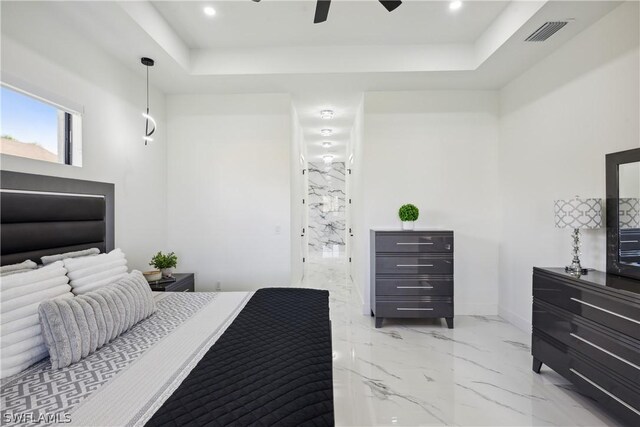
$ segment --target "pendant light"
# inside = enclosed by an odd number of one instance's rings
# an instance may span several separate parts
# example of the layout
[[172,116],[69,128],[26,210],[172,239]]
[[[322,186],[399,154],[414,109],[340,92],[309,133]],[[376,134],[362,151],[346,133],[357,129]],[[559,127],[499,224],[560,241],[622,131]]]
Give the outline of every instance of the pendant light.
[[145,133],[143,139],[146,145],[154,139],[151,137],[156,130],[156,123],[154,119],[150,114],[149,105],[149,67],[154,66],[154,60],[150,58],[145,57],[141,58],[141,63],[146,66],[146,113],[142,113],[142,115],[145,119]]

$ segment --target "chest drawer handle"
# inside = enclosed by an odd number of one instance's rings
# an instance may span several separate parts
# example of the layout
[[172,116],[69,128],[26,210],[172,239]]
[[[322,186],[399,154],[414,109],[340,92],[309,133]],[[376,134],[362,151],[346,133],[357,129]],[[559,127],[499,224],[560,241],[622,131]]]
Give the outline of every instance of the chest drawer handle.
[[640,370],[640,366],[636,365],[633,363],[607,350],[581,337],[576,334],[570,332],[570,336],[587,344],[625,363],[629,365],[638,370]]
[[395,266],[400,267],[433,267],[433,264],[413,264],[415,265],[409,264],[398,264]]
[[433,286],[397,286],[397,289],[433,289]]
[[640,411],[639,411],[616,396],[609,392],[605,389],[585,376],[574,369],[570,368],[569,370],[574,374],[590,384],[608,396],[627,408],[635,413],[635,414],[640,415]]
[[639,241],[637,240],[623,240],[625,241],[620,241],[620,243],[639,243]]
[[395,309],[398,311],[431,311],[434,309],[432,308],[404,308],[400,307]]
[[397,242],[396,245],[432,245],[435,243],[431,242]]
[[570,299],[581,304],[591,307],[604,312],[618,317],[635,323],[640,325],[640,321],[636,320],[620,314],[614,312],[600,307],[586,302],[576,298],[571,297]]

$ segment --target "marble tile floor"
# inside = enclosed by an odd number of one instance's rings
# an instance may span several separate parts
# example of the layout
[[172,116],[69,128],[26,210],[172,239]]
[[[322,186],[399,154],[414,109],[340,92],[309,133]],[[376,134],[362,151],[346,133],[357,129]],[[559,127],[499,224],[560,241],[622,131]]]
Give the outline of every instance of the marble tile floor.
[[309,250],[309,259],[315,260],[327,258],[345,258],[345,250],[346,248],[344,244],[336,244],[334,245],[327,245],[323,246],[319,249]]
[[303,286],[330,290],[330,298],[334,359],[334,395],[336,424],[344,426],[403,425],[494,426],[615,426],[619,424],[601,410],[592,400],[581,394],[564,378],[544,366],[540,375],[531,372],[530,335],[495,316],[456,316],[456,327],[452,331],[446,328],[444,321],[418,320],[386,321],[382,329],[374,329],[374,319],[362,314],[359,297],[347,273],[347,264],[343,258],[315,258],[308,261]]

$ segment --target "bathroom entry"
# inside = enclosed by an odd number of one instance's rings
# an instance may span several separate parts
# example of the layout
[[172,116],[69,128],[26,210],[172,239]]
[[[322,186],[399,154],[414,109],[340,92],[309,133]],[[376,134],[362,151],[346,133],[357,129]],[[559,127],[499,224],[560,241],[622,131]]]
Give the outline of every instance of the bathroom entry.
[[327,159],[323,162],[308,163],[308,198],[309,258],[341,258],[345,256],[346,223],[345,210],[346,197],[345,190],[345,163]]

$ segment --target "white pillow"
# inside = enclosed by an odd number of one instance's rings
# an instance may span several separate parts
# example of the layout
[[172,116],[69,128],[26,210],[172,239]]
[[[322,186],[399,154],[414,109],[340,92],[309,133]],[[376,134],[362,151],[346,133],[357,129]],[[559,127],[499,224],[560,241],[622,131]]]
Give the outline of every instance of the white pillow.
[[0,378],[4,378],[18,373],[44,358],[48,355],[41,332],[39,329],[38,306],[44,301],[54,298],[73,298],[63,263],[59,261],[39,269],[0,278]]
[[31,260],[27,260],[22,263],[2,266],[0,268],[0,276],[5,276],[29,271],[37,268],[37,264]]
[[63,261],[69,278],[73,293],[79,295],[99,288],[114,283],[127,275],[127,261],[123,252],[119,249],[116,249],[106,254],[76,258],[70,258]]
[[42,264],[47,265],[53,262],[59,261],[63,260],[67,258],[74,258],[97,255],[101,252],[98,248],[91,248],[84,250],[76,251],[53,255],[45,256],[41,257]]

